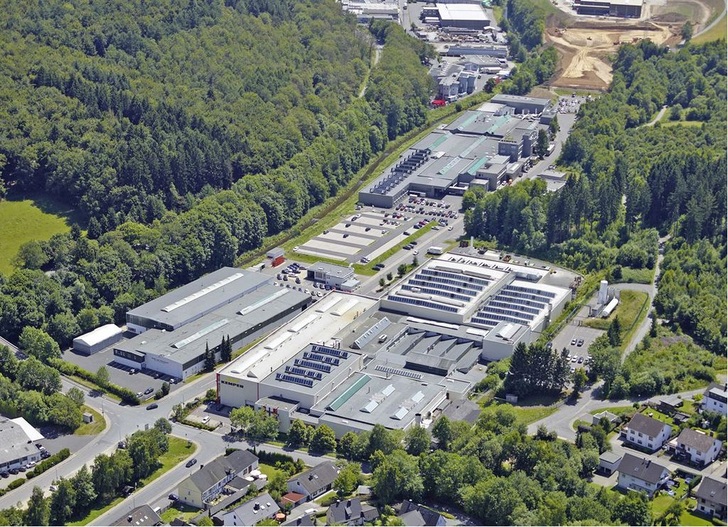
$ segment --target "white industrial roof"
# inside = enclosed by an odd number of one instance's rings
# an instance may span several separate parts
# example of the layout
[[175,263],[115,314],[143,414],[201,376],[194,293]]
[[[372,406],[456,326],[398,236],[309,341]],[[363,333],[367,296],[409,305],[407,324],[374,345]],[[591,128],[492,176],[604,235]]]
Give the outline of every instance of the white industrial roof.
[[113,324],[107,324],[97,328],[90,332],[75,338],[74,343],[78,342],[91,347],[109,338],[119,335],[123,333],[122,329]]
[[468,20],[488,22],[488,18],[484,10],[477,4],[436,4],[441,20]]
[[20,418],[10,419],[13,423],[17,424],[28,437],[29,441],[38,441],[44,439],[44,436],[39,432],[22,417],[18,417]]
[[342,330],[348,326],[361,314],[376,303],[373,299],[336,292],[332,292],[317,303],[276,331],[222,370],[219,374],[240,378],[255,378],[261,381],[310,343],[324,343],[330,340]]

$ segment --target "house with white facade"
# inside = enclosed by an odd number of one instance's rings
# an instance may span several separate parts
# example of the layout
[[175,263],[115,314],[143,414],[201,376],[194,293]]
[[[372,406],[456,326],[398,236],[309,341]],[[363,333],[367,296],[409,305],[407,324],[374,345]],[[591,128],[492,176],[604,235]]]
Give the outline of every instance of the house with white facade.
[[670,473],[667,468],[646,457],[642,458],[626,453],[623,457],[617,469],[619,474],[618,479],[618,486],[623,489],[644,492],[650,497],[668,480]]
[[727,403],[728,395],[726,385],[719,385],[713,382],[706,390],[703,395],[703,398],[701,402],[701,409],[705,411],[717,412],[725,416],[728,408]]
[[713,462],[718,456],[722,447],[721,441],[701,432],[686,428],[681,432],[677,438],[676,455],[682,457],[699,466],[704,466]]
[[258,457],[246,450],[237,450],[226,456],[219,457],[202,467],[179,484],[177,493],[180,502],[201,509],[206,508],[209,503],[221,494],[226,485],[236,478],[245,476],[258,467]]
[[626,430],[625,441],[637,446],[653,452],[661,448],[671,435],[672,430],[671,426],[663,422],[640,413],[636,413],[627,425]]

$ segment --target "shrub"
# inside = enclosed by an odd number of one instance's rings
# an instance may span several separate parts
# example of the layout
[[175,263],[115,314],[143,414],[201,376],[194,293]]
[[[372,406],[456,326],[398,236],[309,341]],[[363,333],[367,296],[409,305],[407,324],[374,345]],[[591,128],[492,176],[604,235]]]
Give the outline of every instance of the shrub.
[[27,479],[30,479],[41,474],[52,467],[64,460],[70,456],[70,451],[67,447],[57,453],[42,461],[33,469],[27,472]]

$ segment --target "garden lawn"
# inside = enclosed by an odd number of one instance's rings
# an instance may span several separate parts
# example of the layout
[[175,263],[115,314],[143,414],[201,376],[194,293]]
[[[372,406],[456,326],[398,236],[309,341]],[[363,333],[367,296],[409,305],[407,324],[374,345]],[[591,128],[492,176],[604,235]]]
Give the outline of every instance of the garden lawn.
[[164,524],[168,525],[175,519],[179,518],[185,521],[188,521],[200,514],[200,509],[177,502],[162,513],[161,518]]
[[67,232],[71,229],[67,217],[72,211],[68,210],[60,203],[45,197],[40,196],[32,199],[24,199],[8,201],[0,201],[0,265],[0,273],[9,274],[14,270],[13,261],[20,247],[31,240],[45,241],[55,234]]
[[81,408],[83,413],[90,413],[93,417],[93,421],[90,423],[84,423],[74,431],[74,435],[95,435],[104,430],[106,425],[104,417],[93,409],[85,405]]
[[279,473],[285,475],[283,471],[271,465],[261,463],[258,468],[261,472],[266,475],[269,482],[274,475]]

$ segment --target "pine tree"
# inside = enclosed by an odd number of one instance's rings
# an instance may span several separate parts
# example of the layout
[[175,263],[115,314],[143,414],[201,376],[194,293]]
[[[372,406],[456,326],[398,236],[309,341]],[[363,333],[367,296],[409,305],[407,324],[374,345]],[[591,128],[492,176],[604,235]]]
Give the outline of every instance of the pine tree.
[[214,351],[212,353],[209,349],[209,346],[206,342],[206,346],[204,358],[204,363],[205,371],[213,371],[215,366],[215,362]]

